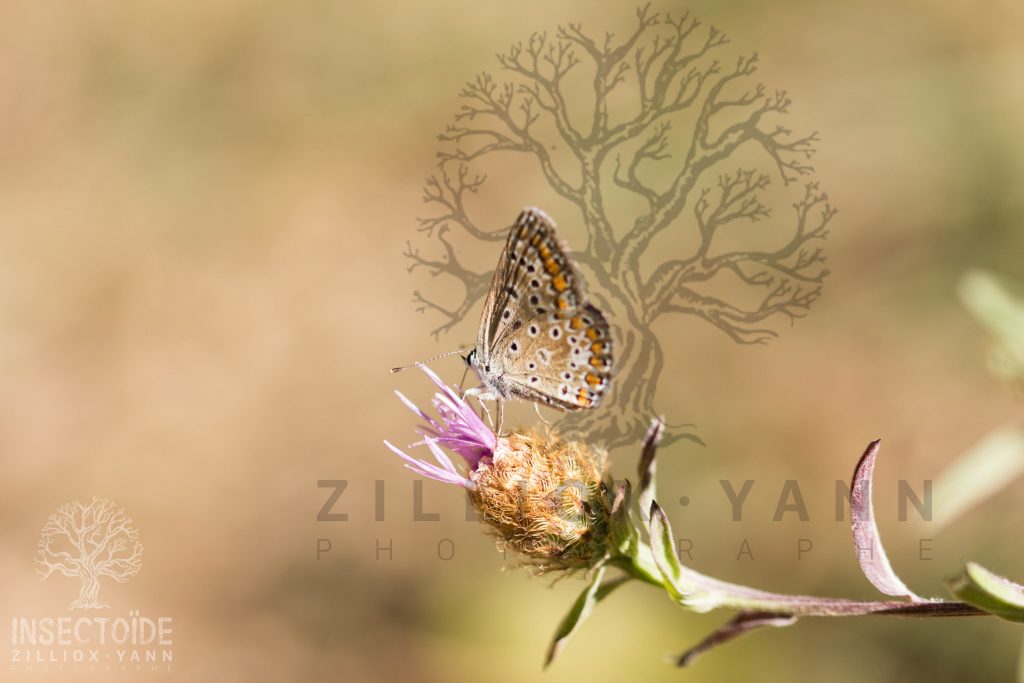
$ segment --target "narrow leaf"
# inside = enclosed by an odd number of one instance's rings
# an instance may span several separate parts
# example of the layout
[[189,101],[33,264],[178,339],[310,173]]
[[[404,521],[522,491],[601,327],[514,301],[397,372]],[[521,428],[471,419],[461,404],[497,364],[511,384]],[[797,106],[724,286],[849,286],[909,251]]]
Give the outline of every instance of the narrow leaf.
[[610,509],[610,513],[613,518],[620,517],[625,518],[628,514],[628,508],[631,491],[631,486],[629,480],[625,480],[617,485],[613,496]]
[[628,557],[632,556],[635,552],[637,533],[629,514],[629,504],[631,496],[631,486],[629,480],[625,480],[616,487],[610,506],[610,535],[612,547],[619,553]]
[[933,533],[937,533],[972,508],[1000,491],[1024,473],[1024,428],[1003,427],[989,434],[959,457],[937,477],[934,490],[934,500],[939,501],[934,522]]
[[716,647],[729,642],[755,629],[765,627],[782,627],[794,624],[798,619],[793,615],[765,612],[742,612],[731,620],[711,633],[696,645],[681,654],[676,660],[677,667],[687,667],[700,655]]
[[629,580],[629,576],[620,576],[602,585],[601,582],[607,567],[601,565],[595,571],[590,583],[578,597],[567,614],[560,623],[547,652],[544,664],[545,668],[549,666],[565,646],[568,639],[576,629],[591,613],[596,604],[624,583]]
[[639,480],[639,507],[642,512],[647,512],[650,508],[655,496],[655,478],[656,468],[655,455],[665,427],[664,419],[660,417],[652,421],[644,441],[641,456],[638,464]]
[[960,600],[1001,618],[1016,622],[1024,622],[1024,586],[1020,585],[994,573],[975,563],[967,563],[962,574],[946,582],[952,593]]
[[1024,386],[1024,290],[1019,283],[987,271],[973,270],[964,275],[959,286],[960,299],[971,314],[984,326],[993,339],[994,344],[989,356],[989,367],[995,374]]
[[872,482],[873,472],[880,445],[880,439],[870,443],[857,465],[854,472],[850,498],[852,530],[858,562],[865,576],[878,590],[887,595],[921,600],[910,591],[894,572],[881,542],[877,527],[875,523],[872,499]]
[[674,546],[674,538],[667,517],[657,502],[651,502],[650,512],[649,530],[651,549],[655,563],[664,578],[666,588],[675,599],[681,600],[687,592],[682,584],[682,568]]

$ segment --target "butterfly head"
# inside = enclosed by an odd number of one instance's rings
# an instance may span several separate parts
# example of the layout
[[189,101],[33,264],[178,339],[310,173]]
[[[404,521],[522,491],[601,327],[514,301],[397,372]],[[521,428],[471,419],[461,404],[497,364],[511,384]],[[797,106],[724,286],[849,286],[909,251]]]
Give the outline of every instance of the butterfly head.
[[483,381],[493,377],[493,371],[497,370],[497,367],[492,368],[492,364],[495,362],[493,358],[485,363],[478,351],[474,347],[467,355],[463,357],[468,367],[472,369],[480,376]]

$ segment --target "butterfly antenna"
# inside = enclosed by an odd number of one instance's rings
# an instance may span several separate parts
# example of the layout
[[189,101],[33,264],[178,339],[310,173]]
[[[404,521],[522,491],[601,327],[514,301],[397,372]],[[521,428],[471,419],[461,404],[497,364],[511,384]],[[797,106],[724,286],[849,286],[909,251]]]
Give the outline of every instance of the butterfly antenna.
[[470,349],[458,349],[440,354],[422,361],[419,361],[409,365],[402,366],[391,368],[390,373],[396,373],[411,368],[425,365],[439,359],[457,354],[461,354]]

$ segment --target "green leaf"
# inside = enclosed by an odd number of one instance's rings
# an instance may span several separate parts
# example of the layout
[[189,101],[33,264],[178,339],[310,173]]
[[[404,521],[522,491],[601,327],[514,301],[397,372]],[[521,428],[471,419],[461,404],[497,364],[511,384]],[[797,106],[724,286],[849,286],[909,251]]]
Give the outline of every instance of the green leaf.
[[670,594],[678,601],[682,601],[689,592],[684,584],[683,569],[675,549],[673,534],[668,519],[664,512],[656,502],[651,502],[649,530],[651,549],[655,563],[665,580],[665,585]]
[[961,280],[959,287],[960,298],[964,305],[985,328],[993,338],[995,343],[989,358],[990,369],[999,376],[1009,380],[1015,380],[1024,386],[1024,295],[1019,284],[993,273],[975,269],[965,274]]
[[620,555],[631,557],[635,554],[635,547],[637,543],[638,535],[629,514],[629,505],[631,497],[631,486],[629,480],[625,480],[616,487],[613,497],[610,510],[609,533],[611,548]]
[[956,459],[936,478],[933,498],[941,503],[935,510],[933,533],[937,533],[969,510],[997,493],[1024,474],[1024,428],[1004,427],[989,434]]
[[638,463],[639,483],[639,494],[638,501],[641,512],[645,513],[649,510],[655,498],[655,481],[656,467],[655,456],[665,425],[663,418],[659,417],[652,421],[643,444],[641,456]]
[[954,595],[959,599],[982,610],[1009,621],[1024,622],[1024,587],[994,573],[975,563],[967,563],[961,575],[949,580],[947,584]]
[[629,580],[629,576],[620,576],[602,585],[601,582],[606,570],[605,566],[601,564],[595,571],[590,583],[575,601],[569,612],[560,623],[547,652],[544,664],[545,669],[549,666],[564,647],[569,637],[584,620],[588,618],[596,605],[622,584]]

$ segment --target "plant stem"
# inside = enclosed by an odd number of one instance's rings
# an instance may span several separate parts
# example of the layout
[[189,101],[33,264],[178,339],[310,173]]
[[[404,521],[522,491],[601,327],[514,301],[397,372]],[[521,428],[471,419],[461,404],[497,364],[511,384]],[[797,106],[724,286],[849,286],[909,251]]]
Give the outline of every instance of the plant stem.
[[[946,617],[984,616],[988,613],[963,602],[936,599],[917,601],[895,600],[867,601],[799,595],[792,595],[768,592],[746,586],[721,581],[685,568],[686,583],[694,588],[677,599],[680,604],[700,613],[717,609],[725,609],[747,612],[754,611],[801,617],[847,617],[873,615],[922,618]],[[640,540],[631,556],[620,555],[609,559],[609,564],[625,571],[630,577],[671,590],[654,562],[650,546]]]

